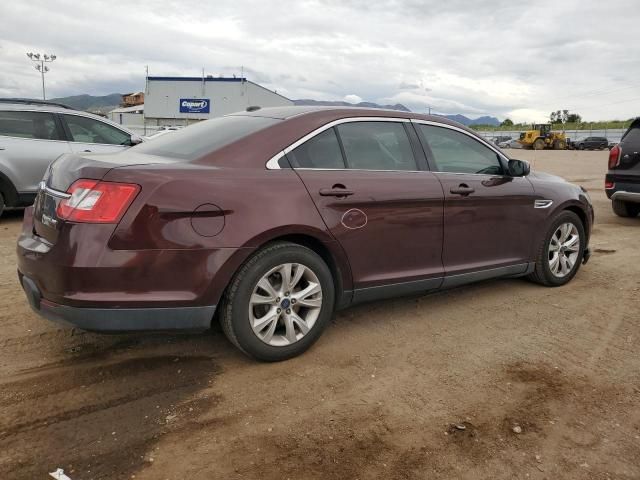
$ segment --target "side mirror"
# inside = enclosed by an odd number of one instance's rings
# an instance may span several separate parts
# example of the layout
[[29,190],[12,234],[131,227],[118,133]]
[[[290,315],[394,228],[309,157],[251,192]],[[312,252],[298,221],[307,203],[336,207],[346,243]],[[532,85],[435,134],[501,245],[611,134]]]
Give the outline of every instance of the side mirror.
[[530,164],[526,161],[514,159],[510,159],[508,162],[508,172],[510,176],[516,177],[520,177],[529,175],[530,171]]
[[130,146],[133,146],[142,143],[143,141],[142,137],[138,135],[134,134],[131,137],[130,142]]

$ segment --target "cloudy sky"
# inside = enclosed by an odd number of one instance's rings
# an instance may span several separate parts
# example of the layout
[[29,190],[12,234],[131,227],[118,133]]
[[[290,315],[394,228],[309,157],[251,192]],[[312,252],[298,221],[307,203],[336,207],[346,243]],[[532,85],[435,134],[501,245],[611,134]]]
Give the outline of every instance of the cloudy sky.
[[636,39],[640,18],[640,4],[635,0],[542,1],[384,0],[245,1],[241,0],[155,0],[147,1],[9,0],[0,2],[0,96],[40,97],[40,76],[24,53],[31,51],[54,53],[58,56],[46,78],[49,98],[84,93],[96,95],[144,89],[145,65],[152,75],[200,75],[203,67],[207,74],[239,75],[242,65],[248,78],[293,99],[304,98],[404,104],[414,111],[424,112],[429,107],[437,113],[461,113],[471,117],[489,115],[521,121],[545,120],[551,110],[566,109],[578,112],[587,120],[624,119],[640,115],[640,44]]

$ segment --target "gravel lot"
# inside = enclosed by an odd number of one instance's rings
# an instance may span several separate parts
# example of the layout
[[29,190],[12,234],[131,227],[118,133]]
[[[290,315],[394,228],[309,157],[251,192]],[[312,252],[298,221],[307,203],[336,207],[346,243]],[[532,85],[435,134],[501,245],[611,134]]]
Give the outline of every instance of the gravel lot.
[[142,479],[346,479],[355,478],[452,479],[504,478],[557,479],[640,479],[640,219],[615,218],[602,189],[608,152],[540,152],[512,150],[510,155],[532,161],[533,168],[555,173],[587,187],[596,206],[596,225],[591,243],[594,255],[569,286],[550,290],[521,280],[491,281],[428,296],[375,303],[341,312],[319,342],[303,356],[281,364],[261,364],[248,360],[230,345],[219,330],[201,335],[145,335],[103,336],[58,328],[32,314],[17,282],[14,247],[21,220],[20,212],[6,214],[0,221],[0,467],[3,479],[42,479],[59,466],[74,480],[131,478]]

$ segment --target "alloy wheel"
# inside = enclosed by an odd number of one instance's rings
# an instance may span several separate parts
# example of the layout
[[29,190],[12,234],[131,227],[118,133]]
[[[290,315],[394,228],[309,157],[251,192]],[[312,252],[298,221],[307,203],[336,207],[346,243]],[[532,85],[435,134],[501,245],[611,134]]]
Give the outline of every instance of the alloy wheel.
[[564,277],[572,271],[578,259],[580,251],[580,236],[577,227],[572,223],[569,222],[559,225],[551,237],[548,248],[548,260],[550,269],[553,275],[560,278]]
[[299,263],[286,263],[274,267],[261,277],[254,288],[249,303],[249,319],[253,332],[260,340],[269,345],[278,347],[290,345],[300,340],[312,329],[318,318],[322,307],[322,290],[320,282],[315,273],[308,267]]

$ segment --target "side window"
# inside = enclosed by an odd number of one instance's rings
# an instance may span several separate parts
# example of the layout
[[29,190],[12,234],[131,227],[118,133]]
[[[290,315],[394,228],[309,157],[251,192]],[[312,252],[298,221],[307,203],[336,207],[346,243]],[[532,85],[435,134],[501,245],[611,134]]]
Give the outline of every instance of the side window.
[[336,126],[342,142],[345,154],[347,167],[351,169],[382,170],[418,170],[409,139],[402,123],[396,122],[370,121],[363,121],[343,124]]
[[333,128],[329,128],[310,139],[286,155],[294,167],[305,168],[328,169],[343,169],[345,166],[339,143],[335,132]]
[[64,115],[64,117],[74,142],[89,143],[120,145],[128,145],[131,139],[130,135],[112,126],[100,121],[94,119],[76,115]]
[[62,140],[55,122],[54,114],[43,112],[17,111],[0,111],[0,135],[30,139],[55,140]]
[[500,175],[504,172],[498,158],[498,154],[478,141],[463,133],[448,128],[418,124],[418,128],[429,146],[433,155],[432,159],[435,163],[435,171],[445,172]]

